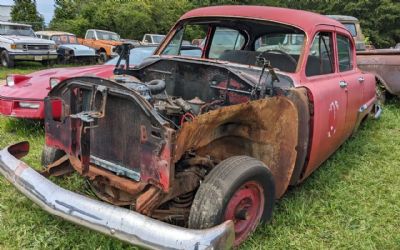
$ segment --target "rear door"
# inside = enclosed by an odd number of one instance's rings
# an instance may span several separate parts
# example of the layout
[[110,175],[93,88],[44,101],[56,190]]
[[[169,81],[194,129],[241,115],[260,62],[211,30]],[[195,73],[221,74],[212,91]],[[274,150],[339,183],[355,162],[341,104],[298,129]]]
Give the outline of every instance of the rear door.
[[364,79],[361,72],[357,70],[355,59],[355,56],[353,40],[347,33],[337,29],[336,36],[337,45],[338,63],[337,69],[340,75],[341,79],[341,84],[346,92],[348,97],[347,108],[345,123],[346,136],[350,136],[352,132],[355,127],[360,113],[364,111],[363,101],[364,89]]
[[307,176],[334,152],[346,138],[345,124],[347,108],[347,101],[348,97],[346,87],[341,83],[342,79],[337,69],[337,60],[334,36],[335,31],[333,27],[329,26],[320,26],[321,31],[317,32],[310,42],[308,42],[308,50],[307,59],[305,67],[305,81],[304,85],[308,88],[312,95],[313,103],[313,121],[311,122],[312,136],[312,140],[310,156],[308,164],[302,176],[303,180]]

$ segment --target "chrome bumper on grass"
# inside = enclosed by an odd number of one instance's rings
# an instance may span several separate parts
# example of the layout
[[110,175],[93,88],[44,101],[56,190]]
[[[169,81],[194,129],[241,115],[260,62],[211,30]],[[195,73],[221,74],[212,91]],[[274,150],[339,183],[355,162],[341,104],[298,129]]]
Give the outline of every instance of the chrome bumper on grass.
[[233,223],[228,221],[209,229],[197,230],[183,228],[172,225],[153,219],[130,210],[115,206],[86,197],[59,187],[19,160],[29,152],[29,142],[22,142],[17,144],[10,146],[0,151],[0,173],[6,177],[15,187],[35,203],[48,212],[72,222],[111,236],[138,246],[157,249],[229,249],[233,246],[234,236]]

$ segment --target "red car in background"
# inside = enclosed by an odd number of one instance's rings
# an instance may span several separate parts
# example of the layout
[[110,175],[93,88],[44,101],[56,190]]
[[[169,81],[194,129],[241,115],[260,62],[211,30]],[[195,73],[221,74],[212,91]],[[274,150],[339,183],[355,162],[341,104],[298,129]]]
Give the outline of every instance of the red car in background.
[[[0,86],[0,115],[20,118],[33,119],[44,119],[44,99],[50,90],[61,81],[71,77],[82,76],[95,76],[105,78],[110,78],[113,74],[113,70],[118,60],[118,56],[102,65],[95,65],[79,67],[61,68],[55,68],[43,70],[24,75],[15,74],[7,76],[6,80],[4,85]],[[134,65],[138,65],[145,58],[151,55],[156,47],[139,47],[131,50],[130,55],[130,62]],[[55,115],[57,112],[57,107],[54,111]]]

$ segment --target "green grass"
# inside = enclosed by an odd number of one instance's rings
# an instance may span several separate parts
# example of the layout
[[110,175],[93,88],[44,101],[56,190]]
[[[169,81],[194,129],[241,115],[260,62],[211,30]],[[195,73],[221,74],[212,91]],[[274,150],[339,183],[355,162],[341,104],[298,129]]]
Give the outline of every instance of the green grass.
[[27,74],[35,71],[44,69],[58,67],[56,68],[65,67],[69,67],[78,66],[75,64],[68,64],[66,65],[58,64],[52,67],[50,66],[45,66],[40,63],[36,62],[18,62],[15,68],[11,68],[11,69],[3,67],[0,66],[0,80],[5,79],[8,74]]
[[[384,108],[384,112],[380,120],[368,120],[360,129],[355,136],[349,139],[338,151],[301,185],[288,191],[284,197],[277,202],[272,223],[258,228],[255,234],[241,247],[244,249],[400,249],[400,155],[400,101],[391,100]],[[19,193],[4,178],[0,176],[0,249],[132,249],[133,247],[114,239],[70,223],[48,214]],[[40,169],[40,154],[44,139],[44,131],[40,124],[27,121],[0,117],[0,147],[19,141],[28,140],[31,144],[31,152],[24,160],[36,169]],[[64,179],[54,179],[58,184],[82,193],[87,192],[85,185],[79,176],[74,175]]]

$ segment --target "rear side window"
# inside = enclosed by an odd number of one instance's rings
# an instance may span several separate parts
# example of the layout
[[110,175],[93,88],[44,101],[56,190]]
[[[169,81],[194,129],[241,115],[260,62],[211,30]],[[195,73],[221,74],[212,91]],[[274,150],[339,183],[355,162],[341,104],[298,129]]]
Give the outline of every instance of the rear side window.
[[210,48],[208,57],[211,58],[215,59],[219,59],[222,54],[226,51],[239,50],[241,50],[245,43],[245,39],[243,35],[239,33],[239,31],[232,29],[221,27],[217,27],[215,30],[212,40]]
[[320,75],[329,74],[334,72],[334,68],[333,45],[332,32],[321,32],[316,34],[313,41],[307,61],[306,68],[306,76],[313,76]]
[[338,56],[339,64],[339,70],[340,72],[352,70],[353,68],[352,47],[351,41],[350,41],[348,37],[341,35],[337,35]]

